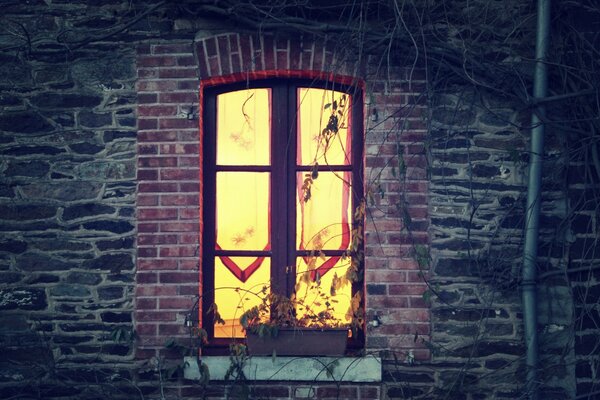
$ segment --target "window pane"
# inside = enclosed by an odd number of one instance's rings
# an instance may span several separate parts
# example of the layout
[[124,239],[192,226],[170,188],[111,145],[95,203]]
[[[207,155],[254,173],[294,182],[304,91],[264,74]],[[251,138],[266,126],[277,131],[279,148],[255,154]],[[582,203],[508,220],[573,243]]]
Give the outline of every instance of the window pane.
[[270,122],[271,118],[270,103],[271,89],[250,89],[224,93],[217,96],[217,155],[216,159],[218,165],[268,165],[270,161]]
[[218,311],[221,317],[225,321],[225,325],[215,323],[214,327],[215,337],[222,338],[245,337],[239,322],[240,316],[246,311],[260,303],[263,295],[269,293],[270,287],[270,257],[215,257],[215,280],[214,285],[215,289],[214,296]]
[[341,325],[350,323],[352,315],[349,311],[351,303],[352,291],[351,283],[345,279],[345,274],[350,264],[349,258],[343,260],[339,257],[328,257],[324,259],[317,257],[298,257],[296,265],[296,299],[304,305],[304,309],[298,309],[297,314],[300,318],[303,314],[316,315],[327,310]]
[[351,104],[351,96],[341,92],[329,90],[310,88],[299,88],[298,93],[298,130],[297,163],[301,165],[311,165],[316,162],[320,165],[351,165],[351,135],[349,123],[349,119]]
[[297,248],[301,250],[319,250],[323,249],[336,250],[346,250],[350,243],[351,208],[350,203],[350,188],[351,172],[319,172],[317,179],[313,180],[310,190],[310,197],[306,200],[306,191],[302,188],[307,173],[301,172],[297,174],[297,216],[296,227]]
[[216,184],[217,191],[215,204],[216,212],[216,248],[231,250],[265,250],[270,248],[270,218],[269,214],[270,204],[269,197],[270,187],[269,183],[270,173],[258,172],[218,172]]

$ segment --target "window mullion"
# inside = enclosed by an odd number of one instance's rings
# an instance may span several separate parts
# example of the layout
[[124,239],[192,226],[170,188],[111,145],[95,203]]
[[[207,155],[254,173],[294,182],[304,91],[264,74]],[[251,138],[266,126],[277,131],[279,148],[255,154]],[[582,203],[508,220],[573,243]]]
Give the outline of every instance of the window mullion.
[[288,129],[286,84],[276,84],[273,88],[273,94],[271,103],[272,119],[271,174],[271,232],[272,254],[272,290],[281,294],[286,294],[287,239],[289,228],[289,217],[287,207],[287,179],[288,174],[287,155],[288,142],[287,137]]

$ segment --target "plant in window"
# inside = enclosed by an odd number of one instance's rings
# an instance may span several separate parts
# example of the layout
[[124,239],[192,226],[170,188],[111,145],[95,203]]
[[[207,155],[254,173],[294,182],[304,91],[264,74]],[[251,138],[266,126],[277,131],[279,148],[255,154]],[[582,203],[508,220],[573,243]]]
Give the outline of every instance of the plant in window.
[[348,85],[300,80],[273,80],[206,89],[203,118],[204,141],[203,284],[203,325],[207,330],[211,346],[223,348],[233,339],[242,339],[249,333],[269,337],[283,329],[325,329],[342,327],[346,338],[351,327],[353,341],[363,328],[361,278],[364,210],[362,180],[362,96],[359,90]]

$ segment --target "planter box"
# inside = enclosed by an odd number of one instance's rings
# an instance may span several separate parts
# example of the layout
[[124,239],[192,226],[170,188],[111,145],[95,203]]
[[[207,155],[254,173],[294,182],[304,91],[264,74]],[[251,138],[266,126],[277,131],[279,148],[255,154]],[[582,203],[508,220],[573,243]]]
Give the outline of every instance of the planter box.
[[247,344],[249,354],[255,356],[270,356],[274,353],[278,356],[343,356],[346,350],[348,334],[348,329],[344,328],[319,329],[307,328],[280,328],[276,337],[261,337],[252,333],[247,333]]

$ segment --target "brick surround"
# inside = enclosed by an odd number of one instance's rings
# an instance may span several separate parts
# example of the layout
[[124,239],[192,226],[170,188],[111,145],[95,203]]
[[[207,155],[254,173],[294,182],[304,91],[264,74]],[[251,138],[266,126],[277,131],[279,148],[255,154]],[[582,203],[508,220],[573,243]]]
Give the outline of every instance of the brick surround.
[[[378,315],[383,324],[367,331],[367,352],[391,351],[401,360],[411,351],[418,360],[428,360],[430,355],[422,340],[414,341],[415,333],[427,341],[430,333],[430,311],[422,296],[427,287],[422,278],[424,272],[414,258],[415,245],[429,246],[426,159],[424,142],[426,131],[421,117],[427,111],[420,100],[425,84],[418,71],[395,69],[395,76],[380,78],[370,71],[369,63],[349,62],[331,46],[264,36],[259,37],[228,34],[197,39],[194,45],[187,43],[143,45],[137,51],[138,134],[137,153],[138,176],[137,209],[138,224],[135,322],[140,338],[137,357],[146,358],[161,353],[166,337],[188,335],[183,326],[184,313],[192,306],[199,291],[199,273],[202,191],[201,150],[198,125],[198,91],[201,81],[216,84],[222,79],[253,79],[266,76],[294,76],[302,71],[316,77],[353,76],[365,81],[366,97],[365,122],[366,186],[373,194],[366,226],[365,290],[368,318]],[[410,215],[411,230],[404,229],[405,214]],[[404,166],[396,165],[399,153],[404,161]]]

